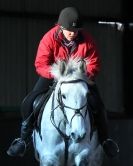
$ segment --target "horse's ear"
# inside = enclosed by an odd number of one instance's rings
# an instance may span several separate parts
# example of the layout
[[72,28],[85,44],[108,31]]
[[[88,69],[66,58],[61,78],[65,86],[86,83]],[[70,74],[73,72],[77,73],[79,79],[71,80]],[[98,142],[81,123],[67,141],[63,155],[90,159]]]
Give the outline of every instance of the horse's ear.
[[66,62],[65,61],[61,61],[59,67],[60,75],[62,75],[63,76],[66,69]]
[[64,61],[59,61],[61,60],[58,61],[52,65],[51,70],[52,71],[50,71],[53,76],[56,80],[59,80],[61,76],[62,77],[64,75],[66,68],[66,62]]
[[83,60],[79,61],[79,63],[78,70],[82,73],[86,73],[86,64],[84,60]]

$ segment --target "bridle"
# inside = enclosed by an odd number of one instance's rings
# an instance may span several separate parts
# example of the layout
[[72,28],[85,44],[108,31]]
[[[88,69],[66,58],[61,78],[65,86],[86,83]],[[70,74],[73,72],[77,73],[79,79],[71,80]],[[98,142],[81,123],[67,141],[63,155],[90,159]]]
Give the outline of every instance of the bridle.
[[[67,108],[75,111],[74,115],[72,117],[70,122],[70,126],[71,126],[73,118],[78,114],[80,116],[85,120],[87,113],[87,102],[82,106],[79,108],[73,108],[68,106],[63,103],[61,89],[61,85],[64,84],[75,83],[82,82],[86,82],[84,83],[88,84],[88,82],[82,79],[76,79],[78,80],[62,81],[60,84],[60,88],[59,86],[57,98],[58,104],[55,108],[54,105],[55,92],[54,94],[53,92],[53,98],[52,103],[53,107],[51,111],[51,115],[50,118],[51,122],[56,129],[63,139],[65,144],[65,150],[64,157],[65,159],[64,164],[65,166],[67,165],[68,157],[68,147],[70,136],[69,136],[60,129],[61,121],[60,122],[57,127],[54,118],[54,111],[59,107],[62,112],[64,117],[65,117],[65,123],[68,124],[69,124],[67,116],[64,108]],[[81,112],[81,110],[86,107],[85,114],[84,116]]]
[[71,127],[72,121],[74,117],[78,114],[79,115],[84,119],[85,119],[87,112],[87,108],[85,112],[85,117],[81,112],[81,110],[85,107],[87,106],[87,102],[82,106],[79,108],[73,108],[68,106],[63,103],[61,91],[61,86],[62,84],[75,83],[82,82],[80,81],[87,83],[85,81],[81,79],[76,79],[78,80],[65,81],[61,82],[61,83],[58,93],[58,102],[61,109],[67,122],[68,122],[68,120],[66,114],[64,110],[64,108],[67,108],[75,111],[75,112],[71,119],[70,123],[70,127]]
[[[68,136],[60,130],[60,127],[61,121],[58,126],[56,124],[54,118],[54,111],[59,107],[62,112],[64,117],[65,117],[65,123],[70,125],[71,128],[73,118],[78,114],[80,116],[85,120],[87,113],[87,102],[82,106],[79,108],[73,108],[68,106],[63,103],[61,89],[61,85],[64,84],[77,83],[82,82],[86,82],[84,83],[88,84],[88,82],[82,79],[75,79],[77,80],[64,81],[63,80],[60,84],[59,90],[58,88],[58,93],[57,97],[58,105],[54,108],[52,109],[51,114],[51,122],[57,130],[61,136],[65,139],[69,139],[71,137],[69,136]],[[67,116],[65,111],[65,107],[66,108],[76,111],[75,112],[71,119],[70,124],[69,124]],[[86,106],[85,115],[82,114],[81,111],[84,107],[85,108]],[[54,94],[53,97],[54,98]],[[54,99],[52,100],[54,101]]]

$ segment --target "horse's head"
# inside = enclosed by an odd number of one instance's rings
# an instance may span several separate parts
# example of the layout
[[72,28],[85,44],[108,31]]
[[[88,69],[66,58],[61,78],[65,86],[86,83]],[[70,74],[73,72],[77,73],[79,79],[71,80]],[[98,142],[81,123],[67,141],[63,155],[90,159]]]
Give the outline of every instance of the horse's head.
[[63,113],[65,122],[66,122],[66,134],[70,136],[73,141],[78,142],[84,138],[86,134],[89,130],[88,118],[87,107],[87,96],[89,92],[88,85],[88,79],[86,75],[86,70],[85,62],[81,60],[77,59],[72,59],[67,62],[67,63],[63,61],[53,65],[52,72],[52,73],[57,81],[57,85],[56,89],[57,99],[59,105]]

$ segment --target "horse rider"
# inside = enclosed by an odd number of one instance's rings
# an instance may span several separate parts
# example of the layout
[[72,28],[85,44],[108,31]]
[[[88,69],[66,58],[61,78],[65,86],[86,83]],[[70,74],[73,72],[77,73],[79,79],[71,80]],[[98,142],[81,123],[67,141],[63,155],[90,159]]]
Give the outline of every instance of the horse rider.
[[[35,61],[35,67],[36,71],[39,76],[39,78],[32,91],[26,96],[22,102],[20,109],[21,109],[22,116],[21,133],[20,138],[15,139],[11,144],[8,150],[7,149],[7,154],[11,156],[24,156],[26,150],[30,143],[32,139],[32,134],[34,127],[34,122],[37,117],[34,117],[33,112],[33,103],[35,99],[38,95],[42,93],[46,93],[51,85],[53,85],[54,79],[51,73],[50,74],[51,65],[59,59],[62,60],[66,60],[70,57],[79,57],[85,59],[87,66],[86,65],[88,78],[94,82],[97,75],[100,69],[100,57],[98,51],[94,42],[90,34],[83,27],[81,16],[78,10],[74,7],[67,7],[62,9],[59,15],[57,23],[43,36],[39,44]],[[114,157],[118,154],[119,150],[117,143],[110,138],[109,136],[107,124],[107,117],[105,108],[97,89],[96,84],[89,86],[91,93],[89,96],[91,103],[90,103],[92,110],[94,114],[94,118],[98,131],[99,139],[105,153],[109,157]]]

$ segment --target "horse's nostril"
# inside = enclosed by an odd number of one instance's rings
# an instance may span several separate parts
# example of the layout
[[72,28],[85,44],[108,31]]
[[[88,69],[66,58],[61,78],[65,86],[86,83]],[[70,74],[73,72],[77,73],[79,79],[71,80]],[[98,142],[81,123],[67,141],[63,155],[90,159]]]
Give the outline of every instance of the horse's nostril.
[[86,133],[83,134],[78,136],[79,135],[75,135],[77,134],[73,132],[71,134],[71,138],[76,141],[80,141],[84,139],[86,135]]
[[74,140],[75,138],[75,133],[73,132],[72,131],[71,136]]

